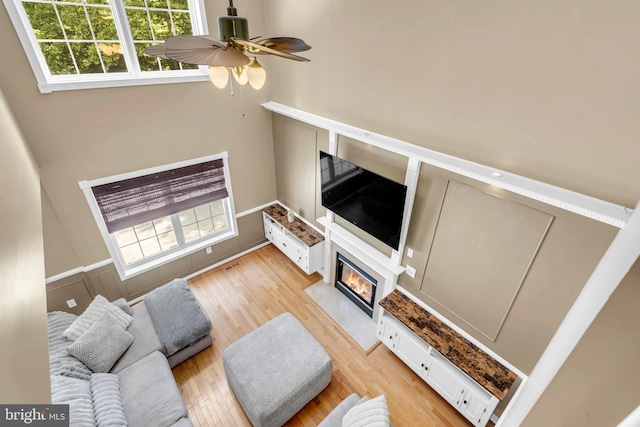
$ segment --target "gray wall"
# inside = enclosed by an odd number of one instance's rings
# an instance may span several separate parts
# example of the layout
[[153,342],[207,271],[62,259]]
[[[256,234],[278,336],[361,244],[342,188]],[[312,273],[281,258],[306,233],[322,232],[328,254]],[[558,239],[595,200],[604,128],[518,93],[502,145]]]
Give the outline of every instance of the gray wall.
[[[272,100],[299,109],[413,143],[633,208],[640,199],[640,144],[636,141],[640,131],[640,88],[636,76],[640,75],[640,56],[629,53],[640,51],[640,2],[633,0],[552,0],[508,2],[498,0],[476,1],[429,0],[397,3],[380,0],[301,2],[293,0],[269,0],[265,5],[266,24],[270,34],[296,34],[314,47],[306,54],[312,61],[302,66],[281,61],[272,65]],[[542,289],[531,288],[530,298],[537,303],[525,310],[524,323],[558,323],[559,312],[547,317],[548,291],[562,293],[561,304],[574,300],[577,290],[571,283],[572,273],[559,267],[563,277],[543,279]],[[579,397],[589,393],[602,398],[598,405],[604,408],[616,399],[596,383],[567,380],[563,392]],[[562,393],[557,393],[540,409],[547,418],[566,419],[565,425],[581,425],[580,418],[563,418]],[[610,384],[636,397],[635,382],[620,379]],[[577,276],[585,276],[593,267],[591,256],[583,262],[577,256]],[[616,322],[634,324],[633,317],[620,311]],[[572,246],[580,238],[589,246],[590,234],[571,237]],[[522,336],[525,345],[529,338],[545,340],[536,336]],[[634,351],[632,343],[621,346]],[[525,356],[523,367],[532,364]]]
[[302,2],[294,0],[269,0],[264,3],[268,34],[291,34],[302,38],[313,48],[305,54],[312,62],[274,61],[270,67],[273,101],[422,146],[631,207],[640,199],[640,168],[635,164],[640,152],[637,136],[640,132],[640,87],[635,76],[640,75],[640,56],[629,54],[640,50],[640,2],[633,0],[550,0],[509,2],[502,0],[435,0],[396,2],[369,0]]
[[[402,265],[412,265],[417,271],[414,279],[404,274],[399,277],[399,284],[525,373],[529,374],[617,232],[616,228],[423,163],[421,170],[407,237],[407,247],[415,250],[412,259],[403,254]],[[323,132],[290,119],[274,115],[274,140],[276,159],[278,194],[290,201],[301,201],[291,206],[311,221],[325,212],[319,208],[318,150],[325,144]],[[402,182],[406,163],[399,155],[344,138],[339,139],[338,152],[353,163]],[[360,237],[379,248],[384,245],[351,226]],[[281,131],[290,128],[298,131]]]
[[0,401],[4,404],[18,403],[29,404],[50,402],[50,391],[45,289],[44,284],[44,257],[39,177],[36,165],[1,91],[0,92],[0,140],[2,144],[2,154],[0,158],[0,245],[0,288],[2,295],[0,302],[0,340],[2,347],[0,354]]
[[[418,271],[414,279],[404,274],[398,279],[401,285],[528,375],[617,232],[615,228],[587,218],[424,164],[421,170],[406,246],[414,250],[413,259],[403,255],[402,265],[409,264]],[[452,193],[452,187],[465,190]]]
[[539,426],[554,427],[576,426],[589,427],[615,426],[638,406],[637,384],[640,379],[640,366],[637,361],[640,350],[640,311],[637,306],[640,299],[640,259],[635,264],[601,311],[524,422],[522,427],[535,427]]

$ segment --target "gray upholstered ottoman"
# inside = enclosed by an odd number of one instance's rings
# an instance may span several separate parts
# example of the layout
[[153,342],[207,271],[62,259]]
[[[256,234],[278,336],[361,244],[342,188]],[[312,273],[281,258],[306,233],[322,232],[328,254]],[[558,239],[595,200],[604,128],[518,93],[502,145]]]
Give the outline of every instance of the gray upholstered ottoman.
[[281,426],[299,411],[330,383],[332,371],[332,361],[327,352],[303,325],[291,313],[284,313],[230,345],[223,353],[223,364],[228,382],[253,426]]

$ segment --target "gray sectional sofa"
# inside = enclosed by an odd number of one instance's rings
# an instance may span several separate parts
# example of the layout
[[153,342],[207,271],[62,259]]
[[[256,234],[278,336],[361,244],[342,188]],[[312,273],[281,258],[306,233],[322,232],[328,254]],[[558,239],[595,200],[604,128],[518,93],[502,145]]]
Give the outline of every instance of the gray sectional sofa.
[[62,334],[79,316],[64,312],[48,312],[48,322],[52,403],[68,403],[70,407],[70,426],[95,426],[164,427],[174,426],[181,427],[192,426],[186,407],[173,376],[171,368],[211,344],[210,333],[167,358],[166,349],[157,333],[144,301],[137,304],[131,309],[124,299],[112,303],[133,317],[126,331],[134,337],[128,348],[107,373],[95,373],[67,350],[73,342]]

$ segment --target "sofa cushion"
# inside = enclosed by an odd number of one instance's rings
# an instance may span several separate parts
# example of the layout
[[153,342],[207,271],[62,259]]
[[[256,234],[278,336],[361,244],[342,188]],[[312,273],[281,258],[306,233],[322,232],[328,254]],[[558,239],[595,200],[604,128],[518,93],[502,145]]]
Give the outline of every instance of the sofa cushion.
[[150,318],[144,302],[140,302],[133,307],[133,320],[127,330],[134,338],[133,342],[127,350],[111,369],[110,373],[117,373],[139,360],[155,351],[164,351]]
[[386,427],[390,426],[389,412],[386,398],[383,394],[377,397],[356,405],[351,408],[344,416],[342,422],[342,427]]
[[196,342],[210,333],[211,329],[211,323],[206,313],[184,279],[174,279],[173,281],[153,290],[146,295],[144,301],[159,338],[164,347],[166,356],[170,356],[182,349]]
[[69,425],[75,427],[87,427],[96,426],[95,421],[90,388],[90,381],[59,375],[51,375],[51,402],[54,404],[69,404]]
[[64,331],[63,335],[73,341],[77,339],[92,326],[95,322],[99,320],[105,312],[110,313],[123,329],[127,329],[132,320],[132,316],[127,314],[100,295],[97,295],[94,299],[81,315],[73,322],[71,326]]
[[49,348],[50,370],[51,375],[62,375],[87,380],[91,377],[92,371],[78,359],[68,353],[67,349],[72,341],[63,336],[63,332],[76,320],[77,316],[73,314],[59,311],[48,313],[48,336]]
[[194,427],[192,422],[187,418],[183,418],[171,426],[172,427]]
[[131,307],[125,298],[121,298],[112,302],[113,305],[119,308],[127,314],[132,316],[133,315],[133,311]]
[[120,379],[120,394],[122,399],[125,416],[130,427],[145,426],[163,427],[173,425],[181,419],[189,416],[165,356],[161,352],[156,351],[117,373]]
[[173,368],[179,364],[190,358],[212,345],[213,341],[212,340],[211,334],[209,334],[192,344],[175,353],[167,358],[169,363],[170,367]]
[[115,374],[101,373],[91,375],[90,386],[95,418],[98,427],[127,427],[127,424],[120,395],[119,377]]
[[108,372],[115,363],[133,342],[134,337],[123,329],[109,313],[105,312],[101,318],[97,321],[73,343],[68,348],[69,353],[79,359],[94,372]]
[[337,406],[332,410],[330,414],[325,417],[318,427],[342,427],[342,420],[344,416],[350,409],[361,401],[360,397],[355,392],[346,398]]

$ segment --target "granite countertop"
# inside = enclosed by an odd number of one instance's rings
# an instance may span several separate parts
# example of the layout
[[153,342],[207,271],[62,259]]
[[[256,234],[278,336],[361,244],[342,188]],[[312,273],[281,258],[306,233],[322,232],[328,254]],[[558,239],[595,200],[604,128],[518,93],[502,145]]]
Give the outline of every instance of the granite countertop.
[[398,290],[395,290],[379,303],[386,311],[410,329],[422,339],[501,401],[505,397],[509,389],[517,378],[516,374],[505,367],[479,348],[435,317]]
[[324,236],[297,217],[295,219],[293,223],[290,223],[287,218],[287,210],[277,203],[261,210],[267,215],[278,223],[302,242],[306,245],[310,247],[324,240]]

